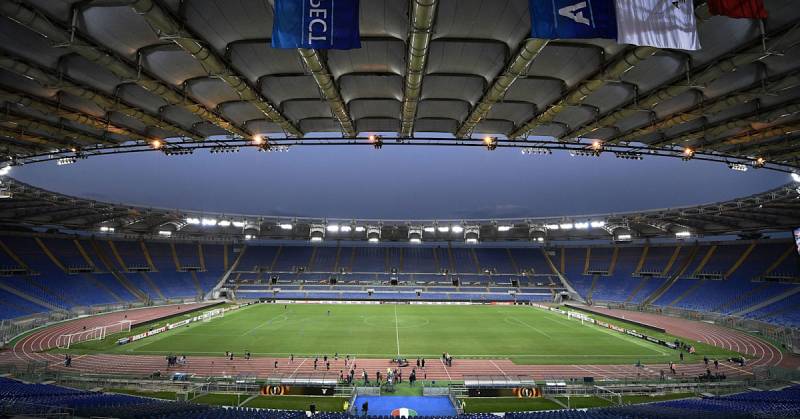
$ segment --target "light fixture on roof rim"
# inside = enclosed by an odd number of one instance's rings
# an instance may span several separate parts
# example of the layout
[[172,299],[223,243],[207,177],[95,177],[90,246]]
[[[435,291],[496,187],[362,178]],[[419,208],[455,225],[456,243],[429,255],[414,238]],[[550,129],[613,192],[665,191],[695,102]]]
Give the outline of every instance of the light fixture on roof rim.
[[590,223],[590,227],[595,228],[602,228],[606,225],[605,221],[593,221],[591,222]]
[[408,231],[408,237],[410,242],[414,244],[419,244],[422,242],[423,228],[419,226],[409,226]]
[[372,243],[376,243],[380,241],[381,235],[381,228],[378,226],[368,226],[367,229],[367,238],[368,242]]
[[424,232],[430,233],[434,233],[436,230],[436,228],[432,226],[427,226],[423,228]]
[[479,242],[480,236],[480,226],[466,226],[464,229],[464,238],[465,242],[471,244],[475,244]]
[[795,182],[796,182],[800,183],[800,174],[799,174],[796,172],[792,172],[790,175],[792,180]]
[[233,223],[229,220],[225,219],[217,221],[219,222],[216,224],[221,227],[228,227]]
[[171,232],[173,231],[165,230],[159,230],[158,233],[159,236],[167,237],[171,237],[173,233]]
[[281,223],[278,225],[281,230],[292,230],[293,228],[293,224],[289,223]]
[[678,238],[686,238],[691,237],[691,232],[687,230],[682,230],[684,231],[679,231],[675,233],[675,237]]
[[0,176],[5,176],[9,174],[11,170],[11,166],[9,165],[7,165],[0,168]]
[[315,242],[321,242],[325,236],[326,226],[322,224],[311,224],[309,228],[309,237],[310,241]]
[[456,234],[462,233],[464,230],[464,228],[460,225],[454,225],[451,227],[451,231]]
[[498,224],[497,229],[499,232],[506,232],[510,231],[513,227],[513,225],[499,225]]

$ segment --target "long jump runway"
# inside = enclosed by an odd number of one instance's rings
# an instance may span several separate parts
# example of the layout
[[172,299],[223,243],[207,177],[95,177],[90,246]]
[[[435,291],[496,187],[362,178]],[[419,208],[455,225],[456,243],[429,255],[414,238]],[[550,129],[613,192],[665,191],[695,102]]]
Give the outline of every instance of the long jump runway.
[[[147,308],[95,316],[57,324],[37,331],[21,339],[10,349],[0,353],[0,364],[24,365],[31,361],[47,362],[51,369],[77,372],[140,376],[148,376],[156,371],[166,374],[182,372],[205,376],[225,376],[248,375],[264,378],[275,375],[284,376],[328,372],[322,363],[316,371],[308,359],[269,358],[257,357],[249,360],[239,357],[229,360],[223,357],[201,356],[190,356],[186,365],[167,368],[165,357],[158,355],[87,355],[75,356],[70,368],[63,367],[63,355],[43,351],[55,347],[58,336],[112,323],[122,320],[126,316],[134,325],[196,309],[202,304]],[[550,378],[577,378],[589,376],[599,379],[610,379],[631,377],[658,378],[661,370],[670,371],[667,364],[648,364],[641,368],[633,365],[518,365],[507,359],[455,359],[451,368],[437,359],[426,359],[426,368],[417,370],[418,380],[462,380],[465,376],[478,375],[512,376],[527,375],[539,380]],[[753,368],[768,366],[782,366],[794,368],[799,363],[796,358],[786,357],[770,343],[744,333],[711,324],[645,313],[609,310],[608,313],[664,327],[669,333],[749,355],[752,359],[744,368],[721,360],[718,371],[730,377],[752,374]],[[382,370],[391,365],[387,359],[356,359],[355,363],[356,377],[361,377],[364,370],[373,378],[375,371]],[[705,373],[707,366],[700,364],[677,364],[676,378],[692,378]],[[330,373],[338,376],[341,371],[348,372],[352,365],[345,367],[344,359],[331,360]],[[411,365],[404,372],[410,373]]]

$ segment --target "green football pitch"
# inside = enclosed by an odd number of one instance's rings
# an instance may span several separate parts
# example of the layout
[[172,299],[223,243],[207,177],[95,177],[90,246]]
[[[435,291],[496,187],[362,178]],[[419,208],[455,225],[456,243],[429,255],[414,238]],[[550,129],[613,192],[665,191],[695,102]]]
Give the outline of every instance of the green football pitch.
[[[638,361],[650,363],[676,360],[677,352],[659,345],[592,325],[582,325],[580,321],[530,306],[467,306],[387,305],[256,304],[227,314],[223,317],[177,329],[123,346],[97,342],[75,347],[77,351],[137,354],[152,354],[223,355],[227,350],[240,354],[248,350],[255,356],[277,357],[346,354],[364,358],[417,357],[438,358],[445,351],[458,358],[509,358],[518,363],[533,364],[629,364]],[[730,352],[704,345],[698,345],[698,352],[686,361],[699,360],[704,355],[724,355]],[[660,337],[671,338],[666,335],[653,334]]]

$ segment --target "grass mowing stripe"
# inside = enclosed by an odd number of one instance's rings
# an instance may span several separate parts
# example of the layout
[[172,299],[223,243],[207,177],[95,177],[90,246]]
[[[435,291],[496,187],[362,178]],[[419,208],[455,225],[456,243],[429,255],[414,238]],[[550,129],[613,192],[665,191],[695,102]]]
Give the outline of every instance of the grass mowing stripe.
[[[658,352],[656,345],[590,325],[584,325],[529,306],[511,306],[359,305],[298,304],[287,307],[277,304],[256,304],[207,322],[200,322],[126,345],[118,345],[112,340],[94,342],[89,353],[155,354],[184,353],[191,355],[221,356],[226,351],[241,353],[248,350],[256,356],[288,358],[291,353],[299,357],[329,356],[335,353],[356,355],[360,358],[393,358],[399,354],[411,357],[423,356],[434,361],[445,351],[458,358],[509,359],[518,364],[562,365],[567,364],[632,364],[640,359],[652,364],[677,360],[677,351]],[[687,362],[695,362],[710,352],[702,351],[688,357]],[[399,331],[404,328],[404,341],[399,343]]]
[[397,306],[395,303],[394,307],[395,325],[396,336],[397,348],[397,353],[398,359],[400,356],[400,351],[399,334],[399,330],[397,312]]

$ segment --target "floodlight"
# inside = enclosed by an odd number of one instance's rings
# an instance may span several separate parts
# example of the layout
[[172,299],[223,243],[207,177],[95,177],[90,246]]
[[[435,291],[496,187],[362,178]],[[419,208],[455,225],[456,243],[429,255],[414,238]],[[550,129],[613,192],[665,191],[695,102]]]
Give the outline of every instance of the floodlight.
[[246,224],[242,221],[233,221],[232,224],[234,227],[239,228],[243,228],[245,225]]
[[373,243],[377,243],[381,240],[377,237],[370,237],[369,239],[368,237],[368,242]]
[[735,171],[745,172],[749,169],[748,168],[745,164],[737,163],[729,163],[728,166],[731,169]]
[[616,241],[630,241],[632,238],[631,234],[620,234],[616,236]]
[[423,230],[428,233],[432,233],[435,232],[435,227],[429,226],[428,227],[424,227],[424,229]]
[[562,230],[569,230],[573,228],[573,224],[571,223],[563,223],[559,225],[559,228]]
[[683,153],[682,160],[686,161],[690,160],[694,157],[695,153],[695,151],[691,148],[688,147],[684,148]]
[[186,223],[192,225],[197,225],[201,223],[200,219],[199,218],[189,217],[191,218],[186,218]]
[[574,226],[577,229],[588,229],[589,227],[589,223],[587,222],[578,222],[580,223],[575,223]]
[[204,218],[201,220],[201,224],[204,226],[213,226],[217,225],[217,220],[212,218]]
[[161,141],[159,140],[153,140],[151,143],[152,148],[157,149],[161,148],[162,144],[163,145]]
[[265,140],[264,139],[261,135],[256,135],[254,136],[252,141],[254,145],[260,145],[264,144]]
[[447,226],[440,226],[436,229],[440,232],[443,233],[449,232],[449,227]]
[[601,228],[605,226],[605,222],[603,221],[592,221],[589,225],[593,228]]
[[510,225],[499,225],[496,229],[500,232],[505,232],[509,231],[514,227]]
[[293,225],[289,223],[282,223],[278,226],[283,230],[291,230],[293,229]]
[[476,238],[466,238],[465,241],[468,244],[476,244],[478,243],[478,239]]
[[535,240],[540,243],[544,242],[544,237],[536,237]]
[[11,170],[11,166],[5,166],[1,168],[0,169],[0,176],[5,176],[9,174]]
[[166,237],[170,237],[172,234],[172,232],[168,230],[160,230],[159,232],[158,230],[158,235]]
[[365,231],[365,227],[363,226],[356,226],[355,229],[356,232],[363,232]]
[[326,227],[326,230],[329,232],[338,232],[339,230],[339,226],[336,224],[331,224]]
[[686,238],[691,236],[691,233],[688,231],[680,231],[675,233],[676,238]]
[[229,220],[220,220],[217,224],[218,226],[223,227],[228,227],[231,225],[231,221]]
[[423,241],[419,238],[410,238],[409,241],[410,243],[415,244],[421,244],[422,242]]
[[244,236],[245,240],[251,240],[255,238],[255,236],[253,235],[247,234]]
[[311,237],[310,240],[312,242],[319,242],[323,241],[323,239],[322,237],[314,236],[316,237]]
[[458,225],[453,225],[451,229],[453,233],[461,233],[465,230],[464,229],[462,226]]
[[496,137],[495,137],[488,136],[484,137],[483,141],[487,148],[487,150],[492,151],[496,149],[497,148],[498,140]]
[[799,174],[795,172],[791,173],[791,179],[795,182],[800,182],[800,174]]
[[546,224],[545,227],[546,229],[551,230],[558,230],[559,228],[559,224]]
[[98,229],[102,232],[111,233],[115,231],[115,228],[113,227],[106,226],[102,226]]
[[349,225],[342,225],[341,227],[340,225],[339,231],[345,233],[352,231],[352,227]]

